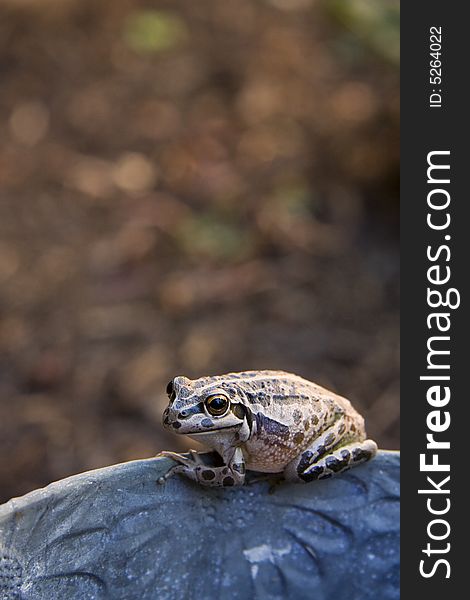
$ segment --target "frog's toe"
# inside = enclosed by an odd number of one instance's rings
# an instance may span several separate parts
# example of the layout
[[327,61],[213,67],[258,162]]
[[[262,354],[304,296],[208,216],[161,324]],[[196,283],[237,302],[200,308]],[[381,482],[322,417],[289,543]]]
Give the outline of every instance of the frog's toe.
[[178,453],[170,451],[161,451],[157,456],[158,458],[161,457],[169,458],[175,461],[180,464],[185,465],[189,465],[193,463],[193,459]]

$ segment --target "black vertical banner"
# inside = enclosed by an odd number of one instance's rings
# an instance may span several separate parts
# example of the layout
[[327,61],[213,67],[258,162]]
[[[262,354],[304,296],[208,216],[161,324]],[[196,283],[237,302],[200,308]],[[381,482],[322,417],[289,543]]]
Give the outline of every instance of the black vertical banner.
[[469,394],[470,364],[468,315],[470,244],[470,195],[466,185],[469,175],[467,140],[469,136],[468,64],[470,31],[463,13],[464,3],[424,2],[404,2],[401,6],[401,147],[402,303],[401,307],[402,341],[401,363],[402,375],[401,411],[402,415],[402,598],[432,600],[465,595],[470,568],[468,564],[470,464],[470,437]]

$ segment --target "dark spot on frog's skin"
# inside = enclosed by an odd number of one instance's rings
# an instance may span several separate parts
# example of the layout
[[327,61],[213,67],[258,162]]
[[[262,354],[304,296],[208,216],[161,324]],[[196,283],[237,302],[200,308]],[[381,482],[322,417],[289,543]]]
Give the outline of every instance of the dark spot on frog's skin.
[[304,427],[305,431],[308,431],[310,427],[310,424],[308,420],[305,420],[304,423]]
[[257,413],[255,419],[256,417],[257,429],[258,433],[264,430],[268,434],[277,436],[281,438],[285,438],[289,436],[289,427],[260,413]]
[[179,429],[181,427],[181,423],[178,421],[176,421],[172,423],[172,427],[176,429]]
[[256,394],[246,391],[245,394],[248,401],[253,404],[254,403],[256,403],[258,399]]
[[224,487],[225,486],[233,486],[235,482],[233,478],[229,476],[228,476],[224,478],[222,483]]
[[169,424],[169,418],[167,415],[164,419],[164,424],[167,425]]
[[360,448],[357,448],[352,451],[353,462],[357,462],[367,460],[369,459],[371,455],[370,452],[364,450]]
[[214,424],[212,420],[208,418],[204,418],[201,422],[201,425],[204,427],[208,428],[213,426]]
[[259,392],[254,396],[255,398],[255,402],[263,406],[263,407],[267,407],[270,406],[271,402],[271,397],[265,394],[267,393],[264,392]]
[[306,450],[306,451],[302,453],[301,458],[297,467],[297,472],[300,476],[307,468],[311,464],[311,460],[313,456],[313,452],[309,450]]
[[293,440],[296,445],[301,444],[304,439],[304,434],[300,432],[299,432],[295,434]]
[[297,409],[293,411],[293,418],[294,422],[296,425],[299,424],[302,418],[302,412],[299,410]]
[[344,459],[340,460],[333,456],[332,457],[328,457],[325,461],[326,467],[332,471],[336,473],[344,469],[344,467],[348,465],[347,464],[348,461]]
[[184,387],[180,387],[178,393],[178,397],[181,399],[187,398],[191,394],[191,390],[188,390],[190,389]]
[[299,477],[304,481],[308,482],[313,481],[318,479],[320,475],[324,472],[324,467],[322,466],[314,466],[306,473],[299,473]]
[[232,467],[233,470],[241,474],[245,474],[246,470],[245,464],[243,463],[239,463],[241,464],[233,464]]
[[204,403],[201,402],[185,408],[178,414],[178,418],[184,419],[189,417],[194,414],[198,414],[203,413],[204,409]]
[[311,418],[313,425],[317,425],[319,421],[319,419],[317,415],[315,415]]
[[340,453],[342,458],[347,461],[349,461],[350,457],[350,453],[349,450],[345,449],[342,449]]
[[340,435],[344,433],[346,429],[346,427],[344,423],[340,426],[340,427],[338,431]]
[[353,424],[352,423],[350,428],[352,432],[356,432],[356,426]]
[[224,390],[232,399],[236,397],[237,393],[235,388],[229,383],[225,382],[220,383],[220,388]]
[[215,472],[209,469],[202,471],[201,475],[203,479],[209,481],[214,479],[215,477]]
[[224,474],[224,475],[228,473],[228,469],[226,466],[224,469],[223,467],[222,474]]
[[335,435],[332,433],[331,433],[325,438],[324,442],[325,446],[329,446],[333,443],[335,439]]

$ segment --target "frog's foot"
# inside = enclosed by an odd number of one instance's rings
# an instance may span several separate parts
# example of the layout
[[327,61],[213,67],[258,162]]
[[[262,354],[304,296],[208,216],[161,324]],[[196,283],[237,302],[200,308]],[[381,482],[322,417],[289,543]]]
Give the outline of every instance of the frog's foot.
[[178,464],[169,469],[167,473],[158,479],[158,483],[163,484],[169,478],[176,474],[180,474],[205,486],[218,487],[227,487],[237,485],[243,485],[245,477],[245,473],[244,464],[240,465],[234,463],[231,467],[225,466],[207,466],[201,455],[195,451],[189,451],[191,457],[173,452],[163,451],[157,456],[163,456],[175,460]]
[[287,481],[308,482],[315,480],[325,479],[336,475],[373,458],[377,451],[377,444],[372,440],[369,439],[361,442],[355,442],[341,447],[327,454],[325,454],[315,460],[315,456],[318,455],[316,447],[308,448],[298,457],[287,466],[284,472],[285,477]]

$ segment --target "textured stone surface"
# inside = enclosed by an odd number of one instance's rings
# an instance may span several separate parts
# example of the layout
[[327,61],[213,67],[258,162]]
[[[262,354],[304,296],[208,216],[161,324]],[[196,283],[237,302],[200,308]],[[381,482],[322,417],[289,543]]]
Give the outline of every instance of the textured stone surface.
[[321,600],[390,600],[399,598],[399,453],[380,452],[376,459],[335,479],[303,485],[278,485],[271,494],[267,483],[255,483],[241,488],[205,489],[178,477],[171,478],[164,487],[154,483],[171,465],[167,459],[151,459],[126,463],[71,477],[0,506],[0,600],[100,600],[105,599],[140,600],[286,598]]

